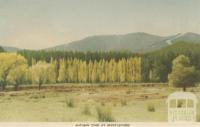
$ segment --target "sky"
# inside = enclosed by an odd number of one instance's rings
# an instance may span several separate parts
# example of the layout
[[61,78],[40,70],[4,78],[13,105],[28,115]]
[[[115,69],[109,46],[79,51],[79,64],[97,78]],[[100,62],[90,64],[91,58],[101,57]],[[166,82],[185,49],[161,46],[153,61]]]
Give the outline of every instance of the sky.
[[163,36],[167,36],[179,33],[192,32],[200,34],[200,0],[0,0],[0,45],[7,46],[12,46],[20,48],[33,49],[40,49],[62,44],[66,44],[72,41],[81,39],[85,37],[94,35],[117,34],[123,34],[137,32],[144,32]]

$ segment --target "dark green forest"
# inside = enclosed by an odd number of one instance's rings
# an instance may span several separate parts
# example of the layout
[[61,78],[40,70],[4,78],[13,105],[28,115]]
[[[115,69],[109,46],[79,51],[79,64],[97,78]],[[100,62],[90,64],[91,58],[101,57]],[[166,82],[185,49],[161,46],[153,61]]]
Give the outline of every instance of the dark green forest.
[[1,46],[0,48],[0,52],[4,52],[4,50]]
[[18,51],[18,53],[25,57],[28,61],[28,64],[31,65],[32,63],[33,58],[36,62],[41,60],[43,61],[50,62],[51,59],[57,59],[55,60],[66,59],[64,60],[71,59],[78,59],[83,60],[88,62],[91,61],[99,61],[103,59],[108,61],[112,59],[115,59],[117,61],[123,58],[127,59],[134,56],[139,56],[141,55],[129,52],[113,52],[115,51],[109,52],[85,52],[67,51],[48,51],[42,50],[38,51],[30,50],[20,50],[22,51]]
[[182,54],[189,57],[191,61],[191,64],[195,66],[197,68],[196,69],[200,70],[200,44],[193,43],[189,42],[177,42],[174,44],[169,46],[155,51],[142,54],[138,54],[129,52],[113,52],[115,51],[109,52],[76,52],[70,51],[66,52],[62,51],[44,51],[46,50],[36,51],[24,50],[18,51],[18,53],[25,57],[28,61],[28,64],[31,65],[33,61],[40,61],[40,60],[44,61],[49,62],[53,59],[58,61],[58,63],[60,59],[78,59],[83,60],[87,62],[92,61],[99,61],[103,59],[107,61],[114,59],[117,61],[123,59],[121,58],[127,59],[131,57],[138,56],[142,57],[142,63],[141,67],[142,71],[142,82],[166,82],[168,78],[167,77],[170,72],[171,72],[172,64],[173,59]]

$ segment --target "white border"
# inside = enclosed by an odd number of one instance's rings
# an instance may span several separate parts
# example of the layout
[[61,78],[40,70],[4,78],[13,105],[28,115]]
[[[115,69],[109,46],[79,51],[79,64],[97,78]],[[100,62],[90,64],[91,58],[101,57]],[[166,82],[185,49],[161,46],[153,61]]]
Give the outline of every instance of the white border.
[[40,122],[30,123],[32,122],[18,123],[13,122],[9,123],[0,123],[0,127],[200,127],[200,123],[155,123],[151,123],[145,122],[147,123],[142,123],[120,122],[107,123],[99,122],[75,122],[63,123],[57,122],[59,123],[53,122]]

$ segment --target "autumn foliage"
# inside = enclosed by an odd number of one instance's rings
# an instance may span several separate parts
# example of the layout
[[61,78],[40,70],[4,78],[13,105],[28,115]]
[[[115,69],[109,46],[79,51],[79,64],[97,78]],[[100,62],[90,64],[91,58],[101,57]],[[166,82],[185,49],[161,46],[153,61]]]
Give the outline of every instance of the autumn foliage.
[[73,59],[61,59],[57,60],[55,59],[51,59],[50,62],[42,61],[38,61],[32,60],[32,64],[30,65],[27,64],[27,60],[22,56],[18,54],[14,53],[0,53],[0,79],[1,89],[4,90],[8,84],[15,86],[15,90],[18,90],[19,85],[26,84],[38,84],[38,88],[41,90],[42,84],[51,84],[59,82],[60,83],[92,83],[125,82],[141,82],[141,57],[137,56],[126,59],[123,58],[118,60],[113,59],[107,60],[102,59],[98,61],[96,60],[87,62],[87,61],[75,58]]

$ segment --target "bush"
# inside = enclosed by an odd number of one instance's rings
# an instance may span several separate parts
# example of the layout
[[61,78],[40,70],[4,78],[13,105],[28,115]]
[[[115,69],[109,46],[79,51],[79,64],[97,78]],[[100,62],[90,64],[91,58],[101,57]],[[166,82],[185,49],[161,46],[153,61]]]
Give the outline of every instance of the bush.
[[101,102],[101,106],[105,106],[106,105],[105,102]]
[[112,113],[111,108],[105,107],[97,107],[96,110],[97,110],[98,120],[100,122],[114,122],[115,121],[112,115]]
[[85,115],[91,115],[91,113],[90,108],[88,104],[87,103],[84,107],[83,112],[81,112]]
[[75,107],[74,100],[75,99],[69,98],[71,99],[67,99],[66,103],[68,107],[72,108]]
[[35,99],[46,98],[46,96],[44,95],[38,94],[34,94],[29,97],[31,99]]
[[192,89],[189,91],[194,93],[195,91],[196,90]]
[[131,92],[133,91],[130,90],[126,91],[126,94],[131,94]]
[[127,105],[127,101],[125,100],[121,100],[121,104],[122,106],[126,106]]
[[32,95],[28,98],[33,99],[39,99],[39,96],[37,95]]
[[154,105],[148,105],[147,111],[148,110],[150,112],[155,112],[155,108]]
[[117,105],[116,101],[115,103],[114,101],[113,106],[116,107]]

